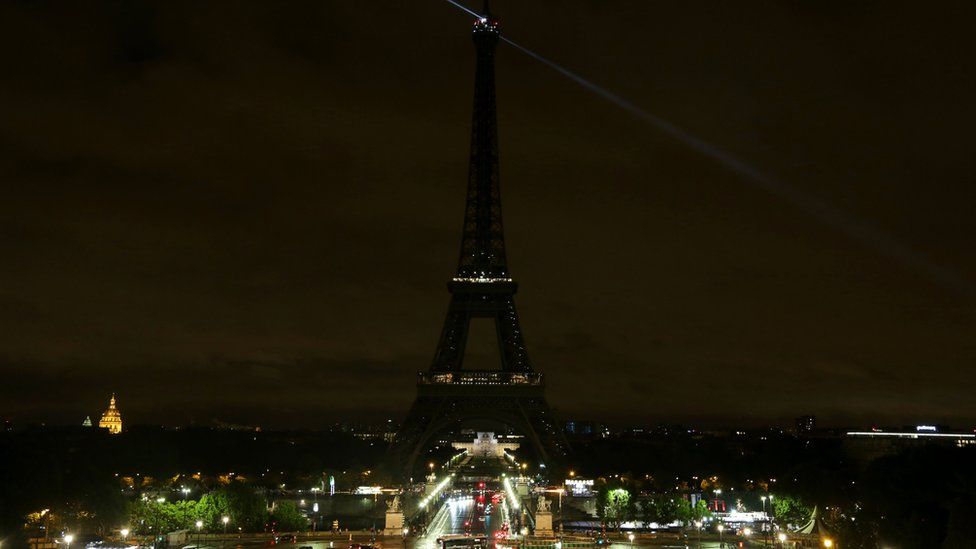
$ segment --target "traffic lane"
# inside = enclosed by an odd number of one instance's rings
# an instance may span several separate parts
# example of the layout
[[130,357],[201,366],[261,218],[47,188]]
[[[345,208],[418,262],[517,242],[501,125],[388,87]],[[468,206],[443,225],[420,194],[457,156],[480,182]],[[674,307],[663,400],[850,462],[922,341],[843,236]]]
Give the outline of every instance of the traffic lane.
[[449,533],[451,528],[451,508],[447,501],[443,503],[428,526],[425,534],[415,539],[415,546],[422,549],[429,549],[435,547],[437,539]]

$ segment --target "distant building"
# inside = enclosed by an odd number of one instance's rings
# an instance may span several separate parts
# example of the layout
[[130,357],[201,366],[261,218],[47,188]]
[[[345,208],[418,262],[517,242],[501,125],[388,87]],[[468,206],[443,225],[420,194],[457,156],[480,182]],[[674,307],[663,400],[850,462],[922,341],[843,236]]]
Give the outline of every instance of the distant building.
[[563,424],[563,429],[567,434],[580,437],[597,436],[605,437],[609,435],[609,430],[604,425],[590,421],[583,421],[572,419]]
[[85,420],[83,421],[82,426],[88,428],[93,427],[93,423],[90,417],[91,416],[86,416]]
[[853,431],[847,432],[844,441],[844,448],[850,456],[861,462],[867,463],[881,456],[896,453],[904,448],[928,445],[937,445],[961,448],[976,446],[976,433],[970,432],[937,432],[929,426],[922,425],[910,430],[889,431],[873,428],[869,431]]
[[476,437],[473,441],[457,442],[452,442],[452,448],[459,450],[465,450],[470,456],[493,457],[501,457],[505,456],[506,452],[514,452],[519,448],[520,444],[511,438],[496,438],[495,433],[491,432],[478,432]]
[[391,420],[387,420],[386,422],[378,424],[361,424],[341,427],[343,431],[348,432],[354,437],[366,441],[382,441],[390,444],[395,439],[398,429],[398,425]]
[[113,393],[111,397],[108,409],[103,414],[99,422],[99,427],[101,428],[108,429],[111,434],[120,434],[122,431],[122,420],[120,412],[117,408],[115,394]]
[[567,420],[564,425],[564,429],[567,434],[577,436],[591,436],[600,428],[590,421]]
[[812,434],[816,428],[816,416],[812,415],[805,415],[795,419],[796,435],[805,435]]

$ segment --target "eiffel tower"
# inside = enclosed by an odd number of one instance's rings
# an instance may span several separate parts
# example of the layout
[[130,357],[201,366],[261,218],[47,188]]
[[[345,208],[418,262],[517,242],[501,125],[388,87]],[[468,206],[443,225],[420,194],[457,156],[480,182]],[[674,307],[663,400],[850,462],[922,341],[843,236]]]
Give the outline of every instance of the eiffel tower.
[[[438,345],[430,369],[418,374],[417,397],[389,452],[391,465],[410,477],[421,453],[437,435],[474,422],[506,426],[524,435],[544,464],[559,463],[566,455],[567,443],[545,399],[541,373],[534,372],[526,351],[514,301],[517,285],[511,277],[507,266],[501,213],[495,91],[494,56],[499,37],[498,22],[490,14],[486,0],[483,15],[474,23],[473,38],[476,50],[475,90],[467,193],[459,261],[456,274],[447,284],[451,299]],[[464,370],[463,361],[470,325],[473,318],[488,318],[494,321],[501,364],[498,370]]]

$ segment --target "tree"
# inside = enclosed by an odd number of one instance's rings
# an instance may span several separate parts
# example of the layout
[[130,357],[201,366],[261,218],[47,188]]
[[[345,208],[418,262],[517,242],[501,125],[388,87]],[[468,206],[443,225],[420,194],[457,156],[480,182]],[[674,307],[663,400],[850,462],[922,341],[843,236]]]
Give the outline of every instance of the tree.
[[652,498],[644,500],[641,504],[641,511],[642,519],[646,522],[654,522],[662,525],[671,523],[678,519],[678,511],[680,498],[677,500],[673,494],[655,494]]
[[195,501],[158,502],[150,499],[141,499],[130,503],[128,511],[129,523],[138,532],[144,534],[169,532],[181,529],[188,529],[196,519],[197,506]]
[[623,488],[615,488],[604,492],[601,496],[598,511],[599,518],[608,526],[615,529],[619,529],[622,523],[632,517],[633,511],[630,492]]
[[774,518],[781,523],[792,525],[800,525],[807,521],[810,517],[812,512],[811,508],[806,506],[798,497],[787,495],[777,495],[773,501]]
[[700,521],[711,516],[711,512],[708,510],[706,502],[700,499],[694,506],[689,500],[681,499],[677,504],[677,509],[676,516],[686,527],[690,526],[693,522]]
[[293,501],[283,501],[277,503],[270,517],[275,531],[302,531],[308,528],[308,519],[299,510]]
[[268,517],[266,498],[250,487],[240,484],[233,484],[225,488],[221,489],[227,501],[228,514],[237,526],[248,532],[262,531]]

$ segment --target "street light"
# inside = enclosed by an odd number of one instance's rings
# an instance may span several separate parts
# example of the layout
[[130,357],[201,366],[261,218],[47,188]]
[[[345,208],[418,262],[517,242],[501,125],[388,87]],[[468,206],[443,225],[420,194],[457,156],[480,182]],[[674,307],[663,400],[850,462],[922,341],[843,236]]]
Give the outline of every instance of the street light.
[[632,547],[634,542],[635,536],[633,533],[629,533],[628,536],[629,541]]
[[787,536],[785,533],[781,532],[777,534],[777,538],[781,545],[785,544],[787,540]]
[[829,538],[824,538],[822,542],[824,547],[828,548],[832,548],[834,544],[833,545],[833,541]]
[[767,496],[763,495],[761,497],[763,512],[765,516],[767,523],[767,528],[764,529],[764,540],[768,540],[768,535],[770,527],[768,517],[766,514],[766,504]]
[[123,528],[120,532],[123,538],[123,541],[126,541],[127,537],[129,534],[129,529],[127,528]]
[[752,533],[752,529],[748,527],[745,527],[743,530],[743,536],[748,538]]
[[71,544],[74,539],[74,535],[72,534],[65,534],[63,538],[66,547],[70,547]]
[[165,497],[157,497],[156,499],[157,507],[155,508],[154,519],[154,523],[155,529],[153,533],[154,536],[153,541],[153,547],[157,547],[157,544],[160,538],[160,533],[161,529],[160,527],[161,515],[162,513],[160,507],[165,501]]
[[717,524],[717,529],[719,533],[720,541],[720,547],[724,547],[723,534],[724,529],[724,525],[722,524]]

